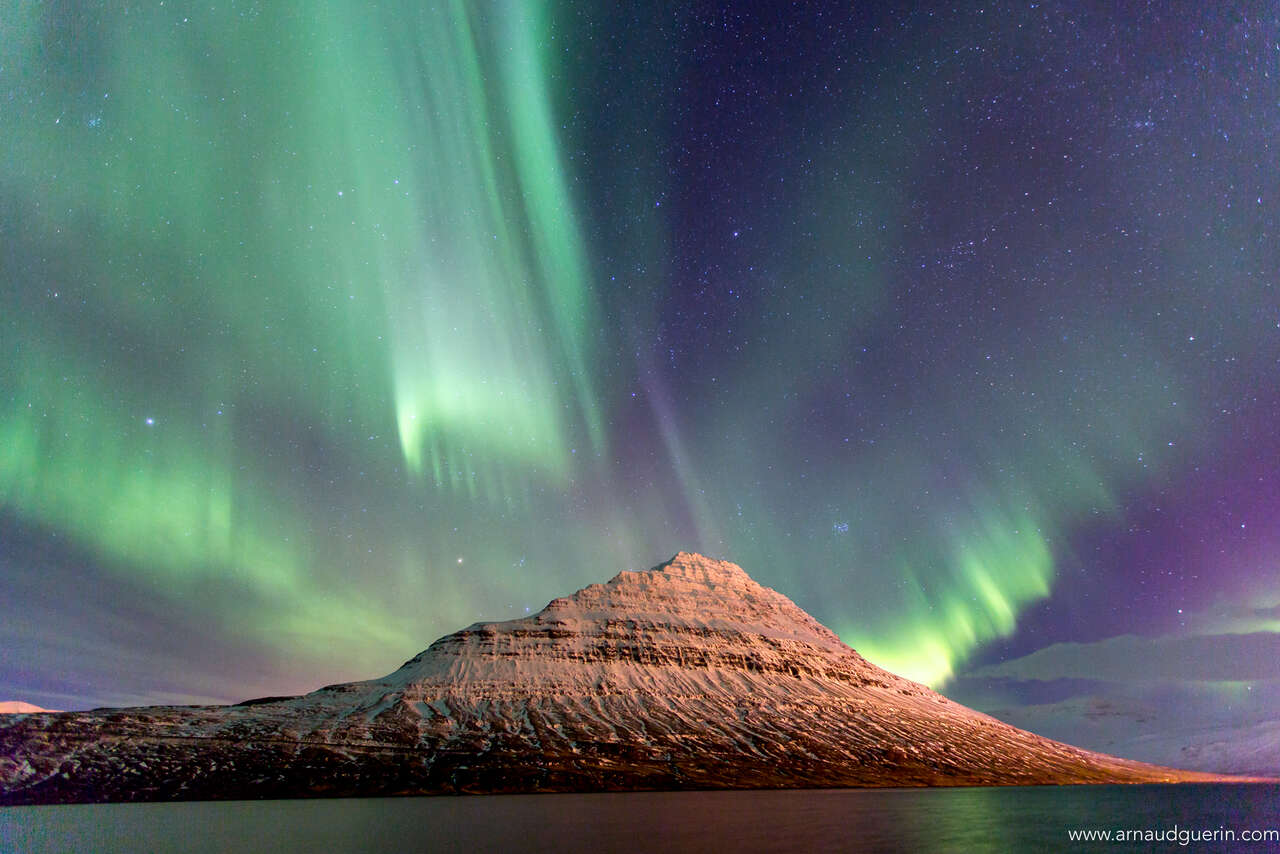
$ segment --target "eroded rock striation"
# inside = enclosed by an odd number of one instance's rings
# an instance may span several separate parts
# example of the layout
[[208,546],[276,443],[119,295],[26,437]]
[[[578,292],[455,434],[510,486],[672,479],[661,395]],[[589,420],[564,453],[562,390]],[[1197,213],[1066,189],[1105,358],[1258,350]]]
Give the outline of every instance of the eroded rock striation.
[[1009,726],[871,664],[783,595],[757,584],[736,564],[682,552],[653,570],[626,573],[553,602],[537,615],[512,621],[476,624],[440,639],[394,672],[380,679],[330,686],[300,697],[266,698],[223,707],[158,707],[12,716],[0,720],[0,804],[193,799],[710,788],[967,785],[1213,780],[1218,778],[1132,762],[1075,748]]

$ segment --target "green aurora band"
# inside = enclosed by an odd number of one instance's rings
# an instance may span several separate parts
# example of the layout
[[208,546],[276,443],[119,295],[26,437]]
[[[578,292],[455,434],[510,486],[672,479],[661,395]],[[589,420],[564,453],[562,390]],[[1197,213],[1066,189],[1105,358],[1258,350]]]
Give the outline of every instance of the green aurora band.
[[[265,619],[245,621],[265,638],[280,635],[283,607],[309,636],[346,624],[362,646],[418,642],[377,604],[335,592],[316,575],[315,564],[356,556],[314,541],[326,520],[306,518],[307,471],[336,457],[412,497],[430,488],[503,508],[528,502],[532,488],[565,484],[575,430],[588,450],[604,441],[588,363],[596,310],[552,129],[540,43],[544,12],[537,3],[501,3],[488,22],[462,2],[437,7],[336,5],[325,15],[295,4],[201,9],[198,21],[179,8],[79,9],[66,15],[21,3],[3,61],[19,71],[27,109],[4,114],[4,180],[21,249],[6,254],[3,312],[9,320],[0,439],[0,497],[22,519],[66,533],[123,572],[146,575],[172,596],[204,574],[262,600]],[[311,450],[280,438],[297,427],[314,438]],[[496,60],[501,74],[487,80],[480,63]],[[351,454],[350,436],[377,440]],[[390,433],[402,460],[387,452]]]
[[[929,152],[884,147],[843,164],[852,145],[815,149],[816,172],[849,176],[820,185],[788,184],[795,208],[826,210],[821,222],[767,221],[756,228],[783,250],[766,275],[801,284],[819,310],[788,328],[773,322],[784,306],[746,306],[742,357],[687,383],[706,392],[697,402],[675,397],[655,364],[620,365],[631,345],[605,308],[628,298],[607,292],[566,151],[558,10],[536,0],[453,3],[278,3],[183,10],[166,4],[53,11],[45,3],[7,2],[1,60],[16,95],[0,115],[4,360],[0,367],[0,508],[33,529],[55,531],[95,558],[97,570],[136,580],[158,599],[219,614],[225,627],[335,680],[389,669],[441,633],[478,618],[513,616],[602,576],[692,547],[730,558],[806,607],[872,660],[933,685],[943,682],[981,645],[1012,633],[1023,610],[1052,591],[1072,527],[1118,516],[1119,496],[1181,469],[1192,450],[1169,440],[1196,430],[1201,412],[1162,352],[1137,348],[1126,321],[1096,310],[1093,340],[1065,342],[1048,355],[1030,343],[1056,339],[1052,323],[974,330],[972,347],[936,361],[991,373],[977,400],[922,367],[911,388],[883,388],[870,361],[855,388],[833,388],[835,364],[854,364],[901,324],[880,244],[906,230],[910,202],[887,191],[904,162],[917,169]],[[879,421],[813,459],[808,414],[836,395],[869,402]],[[662,271],[675,226],[644,210],[644,263]],[[916,420],[953,425],[945,449],[914,430]],[[661,139],[635,140],[637,163],[657,164]],[[759,402],[778,389],[797,413],[785,419]],[[632,444],[647,473],[627,480],[618,473]],[[638,296],[626,317],[656,313]],[[645,196],[621,176],[619,196]],[[636,415],[635,387],[650,408]]]

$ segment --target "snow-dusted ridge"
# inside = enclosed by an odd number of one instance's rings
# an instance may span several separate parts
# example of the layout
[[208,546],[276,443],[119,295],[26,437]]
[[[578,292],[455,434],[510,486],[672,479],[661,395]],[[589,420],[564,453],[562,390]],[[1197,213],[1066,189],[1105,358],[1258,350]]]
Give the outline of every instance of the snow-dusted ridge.
[[48,712],[52,712],[57,710],[46,709],[24,701],[0,701],[0,714],[24,714]]
[[758,585],[737,565],[683,552],[653,570],[625,573],[552,602],[536,615],[504,622],[478,623],[438,640],[394,672],[378,679],[330,686],[300,697],[263,698],[225,707],[162,707],[16,716],[0,721],[0,803],[643,789],[1013,784],[1211,780],[1220,778],[1135,763],[1081,750],[1018,730],[872,665],[783,595]]

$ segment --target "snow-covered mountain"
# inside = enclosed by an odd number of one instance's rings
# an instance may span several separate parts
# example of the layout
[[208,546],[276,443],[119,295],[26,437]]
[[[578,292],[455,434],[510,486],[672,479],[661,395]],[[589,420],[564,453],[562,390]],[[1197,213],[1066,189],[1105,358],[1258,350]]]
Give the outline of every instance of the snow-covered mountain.
[[39,706],[23,701],[2,701],[0,704],[0,714],[26,714],[56,711],[43,708]]
[[9,717],[0,721],[0,803],[85,801],[700,788],[877,786],[1176,781],[1211,777],[1131,762],[1053,742],[988,717],[867,662],[786,597],[759,585],[733,564],[683,552],[653,570],[624,573],[553,602],[535,616],[505,622],[476,624],[441,639],[381,679],[330,686],[300,697],[255,700],[228,707],[158,707]]
[[1136,737],[1122,744],[1124,749],[1178,763],[1182,767],[1224,773],[1254,775],[1274,775],[1280,772],[1280,720],[1268,720],[1242,726],[1209,729],[1175,730],[1170,732]]
[[1185,706],[1176,705],[1166,708],[1124,697],[1083,696],[1050,704],[1029,705],[993,710],[994,715],[1013,724],[1057,737],[1074,737],[1099,749],[1150,762],[1209,773],[1280,776],[1280,719],[1205,721],[1201,719],[1189,724],[1177,722],[1178,716],[1187,714]]

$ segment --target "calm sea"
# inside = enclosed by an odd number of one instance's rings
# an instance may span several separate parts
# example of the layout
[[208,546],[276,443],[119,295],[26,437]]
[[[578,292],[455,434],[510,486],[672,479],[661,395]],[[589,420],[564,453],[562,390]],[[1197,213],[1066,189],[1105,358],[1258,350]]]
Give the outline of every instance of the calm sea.
[[[332,852],[621,851],[792,852],[863,851],[1048,852],[1062,850],[1139,851],[1280,851],[1280,841],[1246,841],[1248,832],[1280,832],[1280,785],[1183,785],[902,790],[834,790],[550,795],[63,806],[0,808],[0,847],[7,852],[79,851],[92,852]],[[1140,836],[1149,830],[1173,841],[1072,842],[1071,831],[1137,831]],[[1216,830],[1224,839],[1198,842],[1192,834]]]

